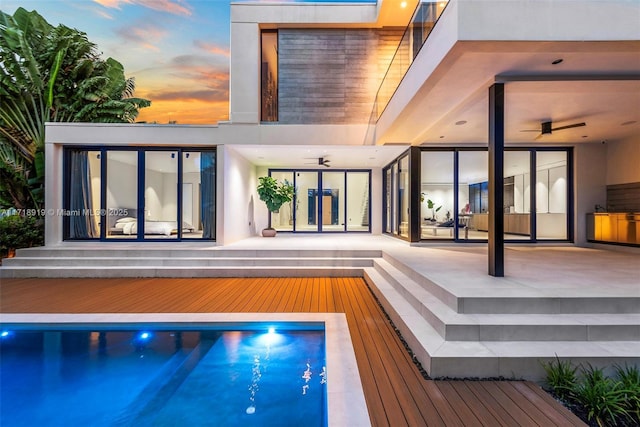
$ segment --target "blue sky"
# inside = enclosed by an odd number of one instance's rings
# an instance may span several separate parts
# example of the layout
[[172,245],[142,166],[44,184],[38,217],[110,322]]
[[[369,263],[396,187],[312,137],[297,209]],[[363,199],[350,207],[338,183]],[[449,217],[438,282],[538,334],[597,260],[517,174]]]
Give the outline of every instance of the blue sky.
[[2,12],[13,14],[18,7],[37,11],[52,25],[62,24],[85,32],[90,40],[98,45],[105,58],[110,56],[124,64],[126,76],[136,78],[136,96],[152,99],[152,107],[141,110],[139,120],[163,122],[174,121],[191,124],[212,123],[228,119],[229,25],[229,0],[1,0]]

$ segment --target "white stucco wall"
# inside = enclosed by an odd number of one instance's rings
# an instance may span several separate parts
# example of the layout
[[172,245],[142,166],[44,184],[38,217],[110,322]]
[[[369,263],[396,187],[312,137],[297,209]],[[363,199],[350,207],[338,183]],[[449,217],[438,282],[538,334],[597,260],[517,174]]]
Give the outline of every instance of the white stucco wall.
[[256,234],[256,205],[261,202],[257,199],[255,188],[257,180],[255,166],[231,147],[231,146],[218,146],[218,158],[222,160],[223,171],[218,183],[218,205],[219,213],[217,217],[219,234],[217,238],[218,245],[226,245],[246,238]]
[[574,197],[575,214],[574,229],[575,243],[579,246],[583,246],[587,244],[586,237],[586,214],[594,211],[595,204],[605,205],[606,201],[606,179],[607,169],[603,162],[606,157],[607,149],[605,145],[599,143],[597,144],[579,144],[574,147],[574,162],[575,166],[574,173],[575,190]]
[[606,184],[609,185],[640,182],[640,130],[638,130],[638,135],[623,141],[609,142],[605,144],[607,152],[607,159],[606,168],[607,172],[606,179]]

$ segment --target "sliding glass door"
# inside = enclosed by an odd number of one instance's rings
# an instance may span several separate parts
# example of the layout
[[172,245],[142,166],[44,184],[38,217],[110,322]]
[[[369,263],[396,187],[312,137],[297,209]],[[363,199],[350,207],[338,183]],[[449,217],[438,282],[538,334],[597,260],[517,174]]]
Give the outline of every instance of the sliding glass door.
[[106,148],[96,149],[82,149],[70,148],[65,151],[65,209],[75,214],[64,215],[64,239],[74,240],[83,239],[125,240],[154,240],[215,239],[215,151],[139,148],[117,149]]
[[[488,151],[481,148],[435,148],[416,151],[410,150],[383,169],[383,232],[412,241],[423,240],[487,241],[489,225],[489,202]],[[514,148],[505,149],[504,158],[504,169],[503,206],[499,213],[504,218],[504,239],[509,242],[550,240],[563,241],[571,239],[571,160],[571,148]]]
[[270,225],[279,231],[308,232],[370,232],[370,171],[334,170],[270,170],[270,176],[283,183],[291,183],[294,187],[294,200],[290,203],[285,205],[277,212],[270,214]]

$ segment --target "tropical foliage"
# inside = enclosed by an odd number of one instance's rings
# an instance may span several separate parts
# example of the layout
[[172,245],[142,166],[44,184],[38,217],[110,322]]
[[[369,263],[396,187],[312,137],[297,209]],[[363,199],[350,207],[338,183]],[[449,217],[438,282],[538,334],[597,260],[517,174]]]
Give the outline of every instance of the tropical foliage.
[[0,258],[5,257],[14,249],[41,245],[44,238],[44,226],[43,221],[35,216],[22,216],[15,214],[14,215],[0,216]]
[[275,179],[269,176],[259,177],[259,184],[257,188],[258,196],[266,205],[270,212],[275,212],[279,210],[284,203],[291,202],[293,199],[295,189],[290,183],[280,183]]
[[139,109],[150,105],[150,101],[133,97],[135,86],[133,78],[126,78],[121,64],[112,58],[102,60],[96,45],[89,41],[85,33],[62,25],[54,27],[35,11],[30,12],[20,7],[12,16],[0,11],[0,119],[0,208],[14,207],[20,210],[32,208],[38,209],[42,207],[43,201],[45,122],[133,122],[137,116]]
[[605,375],[604,369],[589,365],[577,367],[569,361],[561,361],[557,356],[555,361],[542,364],[547,374],[547,381],[550,391],[590,425],[602,427],[607,426],[635,426],[640,425],[640,372],[637,366],[615,366],[615,376],[611,377]]

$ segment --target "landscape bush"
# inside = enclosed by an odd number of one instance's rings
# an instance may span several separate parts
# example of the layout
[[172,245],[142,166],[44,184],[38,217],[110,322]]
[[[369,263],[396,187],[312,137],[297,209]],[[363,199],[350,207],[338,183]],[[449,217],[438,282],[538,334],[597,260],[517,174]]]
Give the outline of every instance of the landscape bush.
[[594,367],[590,364],[575,366],[568,360],[562,361],[557,357],[553,361],[541,363],[546,373],[546,383],[548,390],[577,415],[590,425],[602,427],[617,426],[640,426],[640,372],[637,366],[615,366],[615,377],[606,376],[603,368]]
[[10,251],[21,248],[25,248],[37,246],[42,246],[44,243],[44,224],[42,219],[34,216],[9,215],[0,218],[0,257],[7,257]]

